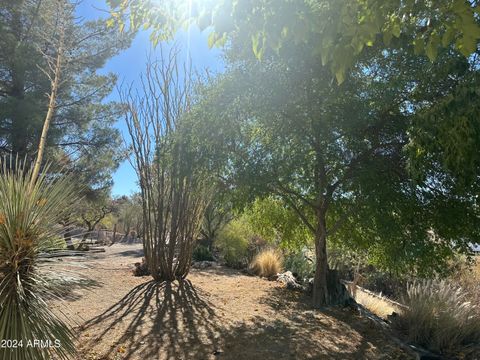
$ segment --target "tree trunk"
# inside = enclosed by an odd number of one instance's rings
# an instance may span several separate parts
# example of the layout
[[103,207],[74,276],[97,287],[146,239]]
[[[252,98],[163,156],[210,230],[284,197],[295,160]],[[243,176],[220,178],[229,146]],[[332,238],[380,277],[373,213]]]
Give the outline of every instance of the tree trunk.
[[126,229],[124,228],[125,233],[123,239],[124,243],[125,242],[131,243],[130,230],[131,227],[129,226],[127,226]]
[[60,51],[57,56],[57,60],[54,78],[52,85],[47,114],[44,123],[39,144],[37,156],[32,174],[30,186],[32,188],[36,181],[37,180],[43,158],[43,154],[45,149],[48,130],[55,111],[57,94],[60,78],[61,58],[62,56]]
[[327,236],[326,221],[326,216],[325,211],[319,210],[317,213],[317,225],[315,235],[315,241],[316,263],[315,274],[313,288],[313,305],[315,309],[330,304],[328,289],[327,276],[328,278],[328,267],[326,247]]
[[48,108],[41,134],[37,155],[32,173],[30,184],[30,189],[32,189],[36,182],[38,177],[45,149],[48,131],[55,112],[56,106],[57,94],[60,84],[61,68],[62,68],[64,45],[64,34],[65,30],[62,24],[60,28],[60,37],[55,61],[53,78],[51,78],[51,92],[49,96],[49,101]]

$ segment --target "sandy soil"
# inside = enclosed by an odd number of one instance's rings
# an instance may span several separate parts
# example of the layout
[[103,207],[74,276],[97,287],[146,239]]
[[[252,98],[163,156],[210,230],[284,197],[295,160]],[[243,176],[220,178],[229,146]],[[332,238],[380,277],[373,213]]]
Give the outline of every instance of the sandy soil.
[[150,277],[135,277],[130,273],[134,263],[140,261],[142,254],[141,245],[115,244],[104,253],[90,255],[79,263],[86,266],[74,270],[91,279],[88,289],[73,289],[69,300],[61,304],[57,302],[51,305],[58,311],[63,311],[69,320],[75,322],[78,335],[79,359],[177,359],[260,359],[264,360],[301,359],[409,359],[407,355],[367,319],[362,318],[349,308],[314,311],[309,308],[309,299],[303,295],[282,288],[280,284],[259,278],[247,276],[238,271],[222,267],[199,270],[193,269],[186,280],[180,283],[162,284],[154,283]]

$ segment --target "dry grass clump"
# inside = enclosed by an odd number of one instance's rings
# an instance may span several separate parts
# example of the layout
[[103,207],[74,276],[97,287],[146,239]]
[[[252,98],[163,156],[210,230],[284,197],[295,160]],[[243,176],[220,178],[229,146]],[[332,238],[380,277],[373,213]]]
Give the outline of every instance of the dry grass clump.
[[259,276],[266,277],[271,277],[282,271],[283,263],[283,259],[281,254],[277,250],[273,249],[264,249],[255,256],[249,265],[249,269],[255,274]]
[[407,293],[402,302],[409,307],[404,310],[398,320],[401,328],[410,340],[433,351],[448,354],[459,352],[480,342],[480,318],[477,306],[468,300],[468,293],[460,287],[454,286],[446,281],[428,280],[408,285]]
[[480,314],[480,256],[476,256],[471,263],[466,264],[459,269],[451,278],[451,281],[457,284],[463,288],[468,294],[468,299],[477,306],[477,309]]

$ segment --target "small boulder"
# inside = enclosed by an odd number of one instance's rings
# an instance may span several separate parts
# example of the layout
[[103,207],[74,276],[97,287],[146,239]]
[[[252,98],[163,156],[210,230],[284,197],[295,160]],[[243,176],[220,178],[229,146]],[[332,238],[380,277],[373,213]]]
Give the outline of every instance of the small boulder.
[[134,264],[135,267],[133,271],[133,275],[136,276],[146,276],[150,275],[147,264],[146,263],[145,258],[142,258],[142,263],[138,262]]
[[302,290],[302,285],[298,283],[294,275],[293,275],[291,271],[285,271],[287,272],[277,274],[277,281],[283,284],[288,288],[286,289],[297,290]]

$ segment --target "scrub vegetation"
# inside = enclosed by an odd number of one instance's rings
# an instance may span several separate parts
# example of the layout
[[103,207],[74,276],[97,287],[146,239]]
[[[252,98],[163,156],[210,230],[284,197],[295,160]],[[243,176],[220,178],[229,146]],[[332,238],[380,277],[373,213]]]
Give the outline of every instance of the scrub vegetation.
[[[0,332],[0,359],[151,359],[206,358],[259,359],[301,358],[408,358],[420,353],[435,357],[476,359],[480,357],[480,261],[480,151],[480,5],[478,1],[312,0],[241,1],[233,0],[105,0],[106,11],[88,19],[78,16],[81,3],[68,0],[22,0],[0,2]],[[144,62],[133,83],[116,80],[133,74],[107,73],[111,59],[126,50],[138,35],[148,35],[153,47]],[[215,74],[199,67],[182,44],[180,31],[201,32],[209,46],[221,49],[223,69]],[[111,196],[121,162],[134,168],[138,187],[131,195]]]

